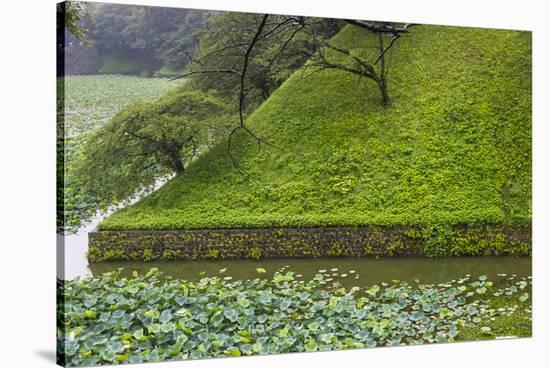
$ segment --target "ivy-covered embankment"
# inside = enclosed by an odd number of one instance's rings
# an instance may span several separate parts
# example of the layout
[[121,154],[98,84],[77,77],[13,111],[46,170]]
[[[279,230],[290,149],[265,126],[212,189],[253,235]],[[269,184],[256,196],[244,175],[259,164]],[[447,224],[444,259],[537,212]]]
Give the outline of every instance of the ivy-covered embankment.
[[522,227],[487,226],[467,227],[434,226],[416,227],[380,227],[281,228],[263,229],[178,230],[156,231],[101,231],[89,234],[89,249],[88,256],[91,262],[128,260],[137,261],[173,260],[290,258],[327,257],[427,256],[432,257],[475,255],[531,255],[531,229]]

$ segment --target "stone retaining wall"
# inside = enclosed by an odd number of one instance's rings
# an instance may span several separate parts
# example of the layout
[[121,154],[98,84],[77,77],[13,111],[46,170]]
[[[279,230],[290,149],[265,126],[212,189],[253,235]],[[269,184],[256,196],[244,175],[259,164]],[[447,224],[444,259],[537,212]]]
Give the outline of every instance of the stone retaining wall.
[[250,229],[182,230],[144,231],[101,231],[89,233],[89,257],[90,262],[132,260],[137,261],[170,260],[270,258],[359,257],[403,256],[418,256],[505,255],[531,255],[531,229],[524,227],[491,226],[455,227],[443,232],[436,228],[429,231],[416,227],[385,227],[381,226],[361,227],[291,228]]

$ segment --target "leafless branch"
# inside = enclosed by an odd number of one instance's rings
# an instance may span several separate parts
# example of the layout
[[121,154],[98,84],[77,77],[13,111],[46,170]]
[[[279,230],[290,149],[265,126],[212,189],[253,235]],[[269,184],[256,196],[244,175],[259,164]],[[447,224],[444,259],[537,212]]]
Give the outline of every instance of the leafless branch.
[[416,24],[411,23],[407,23],[402,26],[396,26],[390,23],[384,22],[376,22],[360,20],[346,19],[344,20],[348,23],[360,27],[374,33],[385,33],[397,35],[403,33],[408,33],[410,28]]
[[209,70],[203,70],[191,71],[170,79],[170,81],[176,80],[189,77],[193,75],[202,74],[221,74],[219,73],[226,74],[233,74],[239,76],[240,76],[240,72],[237,71],[232,69],[213,69]]
[[383,49],[380,53],[376,60],[375,60],[374,64],[377,64],[384,56],[389,49],[391,49],[396,40],[397,41],[401,36],[398,34],[393,37],[392,38],[388,46]]

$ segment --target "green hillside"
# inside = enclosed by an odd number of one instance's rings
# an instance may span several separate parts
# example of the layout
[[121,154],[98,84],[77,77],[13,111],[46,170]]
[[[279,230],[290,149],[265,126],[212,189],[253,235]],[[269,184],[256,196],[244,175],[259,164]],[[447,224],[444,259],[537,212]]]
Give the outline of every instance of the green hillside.
[[[109,217],[100,224],[100,229],[157,229],[356,225],[489,224],[530,225],[531,216],[531,35],[527,32],[432,26],[417,26],[397,42],[391,56],[391,67],[388,77],[392,106],[386,109],[381,106],[377,84],[341,71],[328,70],[311,73],[313,69],[297,72],[247,119],[252,130],[279,148],[261,147],[247,135],[240,133],[232,150],[246,176],[232,166],[224,143],[204,154],[182,174],[172,180],[156,193]],[[358,28],[347,26],[333,41],[352,49],[374,43],[372,36]]]

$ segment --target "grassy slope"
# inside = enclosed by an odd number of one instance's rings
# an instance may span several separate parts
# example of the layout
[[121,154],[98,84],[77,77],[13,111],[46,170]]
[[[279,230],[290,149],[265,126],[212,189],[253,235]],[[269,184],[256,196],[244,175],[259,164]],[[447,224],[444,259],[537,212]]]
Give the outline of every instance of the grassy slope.
[[[245,135],[239,136],[233,152],[249,175],[248,180],[232,167],[223,144],[206,153],[182,175],[172,180],[156,193],[104,220],[100,229],[142,229],[298,226],[447,223],[451,224],[498,223],[525,225],[531,222],[531,39],[529,33],[507,31],[429,26],[417,26],[410,34],[398,41],[393,52],[388,84],[394,105],[388,109],[381,108],[376,84],[340,71],[328,70],[308,75],[298,71],[248,118],[248,122],[254,131],[282,149],[258,148],[257,144]],[[364,31],[348,26],[333,41],[354,48],[374,41]]]

